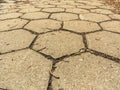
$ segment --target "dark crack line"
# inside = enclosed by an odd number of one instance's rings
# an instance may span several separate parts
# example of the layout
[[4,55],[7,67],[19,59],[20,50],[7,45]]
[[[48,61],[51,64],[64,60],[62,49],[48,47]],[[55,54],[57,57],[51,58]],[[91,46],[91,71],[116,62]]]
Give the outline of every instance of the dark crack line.
[[95,56],[99,56],[109,59],[107,60],[111,60],[117,63],[120,63],[120,59],[116,57],[114,57],[110,55],[108,55],[104,53],[94,50],[90,49],[86,50],[92,54],[97,55]]
[[1,53],[3,52],[0,52],[0,55],[2,55],[10,53],[19,51],[27,49],[29,49],[29,47],[24,48],[15,50],[13,50],[6,52]]
[[0,88],[0,90],[7,90],[9,89]]
[[52,67],[52,68],[50,72],[49,71],[50,77],[49,78],[47,90],[53,90],[52,85],[52,80],[53,74],[52,73],[54,72],[55,68],[54,69],[55,65],[53,60]]
[[[102,29],[93,31],[85,32],[76,32],[72,30],[64,29],[64,28],[60,30],[69,32],[80,35],[87,34],[88,34],[99,32],[103,30],[100,30]],[[79,31],[79,30],[78,29],[78,31]]]
[[86,35],[84,33],[82,36],[84,45],[86,50],[87,48],[88,50],[88,45]]
[[[74,56],[81,55],[81,54],[86,52],[82,51],[80,54],[80,52],[74,53],[69,55],[63,56],[54,60],[52,66],[52,70],[51,71],[49,80],[47,90],[53,90],[52,85],[52,78],[59,79],[61,78],[58,76],[54,76],[56,75],[52,74],[55,70],[57,68],[56,65],[58,62],[64,61],[64,59],[69,57]],[[81,50],[82,50],[82,49],[81,48]]]
[[107,30],[102,30],[104,31],[113,33],[118,34],[120,34],[120,32],[118,32]]
[[34,44],[38,37],[38,35],[36,36],[35,37],[29,46],[29,48],[32,48]]

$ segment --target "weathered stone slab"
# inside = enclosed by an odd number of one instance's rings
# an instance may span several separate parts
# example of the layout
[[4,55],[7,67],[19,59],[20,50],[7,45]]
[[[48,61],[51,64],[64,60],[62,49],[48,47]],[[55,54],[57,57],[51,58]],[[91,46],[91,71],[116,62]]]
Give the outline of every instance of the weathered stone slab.
[[91,49],[104,53],[115,57],[120,58],[120,35],[118,34],[113,33],[109,32],[107,32],[103,31],[103,32],[92,33],[92,34],[87,35],[88,47]]
[[0,31],[4,31],[14,29],[22,28],[28,21],[27,20],[19,19],[10,19],[12,20],[8,20],[0,21]]
[[0,53],[10,52],[11,51],[24,48],[28,47],[31,43],[35,37],[36,36],[32,34],[27,31],[23,30],[13,30],[15,31],[4,32],[0,33],[0,45],[1,49],[0,47]]
[[8,14],[4,14],[0,15],[0,20],[9,19],[13,18],[17,18],[21,16],[23,14],[21,13],[6,13]]
[[72,21],[68,21],[64,22],[64,24],[63,28],[66,29],[76,32],[80,33],[85,32],[89,32],[99,30],[100,28],[97,23],[90,22],[86,21],[74,20]]
[[79,15],[80,19],[85,20],[97,22],[102,22],[103,21],[110,20],[110,18],[108,16],[100,14],[90,13],[86,13],[88,14],[81,14]]
[[29,19],[37,19],[48,18],[49,14],[50,13],[40,12],[36,12],[32,13],[27,13],[22,16],[22,18]]
[[48,83],[49,79],[49,73],[52,67],[52,61],[48,60],[39,54],[31,50],[23,50],[21,51],[15,52],[7,54],[1,55],[0,56],[0,88],[3,88],[9,90],[47,90]]
[[64,8],[45,8],[41,10],[47,12],[53,12],[51,13],[58,12],[63,12],[64,10]]
[[66,21],[78,19],[78,15],[69,13],[56,13],[52,14],[50,18],[62,21]]
[[87,53],[85,54],[79,55],[64,59],[64,60],[56,64],[56,68],[53,74],[58,77],[60,78],[58,79],[57,79],[53,77],[52,80],[52,86],[53,90],[119,90],[120,86],[120,64],[114,62],[107,59],[103,58],[99,56],[96,56],[92,54]]
[[107,30],[115,32],[120,32],[120,21],[115,21],[114,20],[110,21],[104,22],[100,24],[104,30]]
[[82,48],[84,48],[84,43],[83,45],[82,37],[79,35],[74,34],[69,32],[61,31],[57,31],[59,32],[54,32],[45,34],[43,35],[39,35],[39,36],[34,44],[33,49],[37,50],[41,50],[39,51],[48,55],[50,55],[55,58],[58,58],[65,55],[69,55],[69,54],[77,52]]
[[84,9],[74,8],[70,9],[66,9],[66,12],[77,13],[75,14],[85,13],[89,13],[89,11]]
[[35,32],[41,33],[49,31],[56,30],[57,29],[58,30],[61,26],[61,22],[54,20],[48,19],[44,19],[42,20],[35,20],[30,22],[30,23],[25,26],[25,28],[26,28]]

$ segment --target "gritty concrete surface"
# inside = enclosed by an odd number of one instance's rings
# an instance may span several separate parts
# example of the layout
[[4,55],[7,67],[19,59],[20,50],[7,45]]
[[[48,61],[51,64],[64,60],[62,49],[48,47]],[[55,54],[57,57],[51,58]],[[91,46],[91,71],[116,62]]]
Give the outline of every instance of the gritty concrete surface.
[[7,31],[13,29],[18,29],[23,27],[28,21],[26,20],[21,19],[17,18],[19,19],[12,19],[0,21],[0,26],[1,24],[0,29],[0,31]]
[[101,27],[102,26],[104,30],[109,30],[115,32],[119,32],[120,34],[120,21],[112,20],[114,21],[109,21],[101,23]]
[[[39,35],[35,43],[34,44],[33,49],[38,50],[48,55],[50,55],[55,58],[61,57],[68,54],[68,55],[74,53],[74,52],[78,52],[80,49],[84,48],[84,43],[83,45],[82,37],[78,35],[73,34],[73,33],[63,31],[59,31],[57,32],[53,32],[42,35]],[[72,45],[72,49],[71,47]]]
[[88,14],[80,14],[79,16],[81,20],[86,20],[96,22],[100,22],[110,20],[110,18],[108,16],[100,14],[90,13],[86,13]]
[[114,35],[110,32],[103,31],[103,32],[92,33],[92,34],[87,35],[88,45],[89,48],[94,50],[102,52],[107,54],[113,56],[120,58],[120,49],[119,51],[120,45],[120,35],[116,34],[114,34]]
[[68,30],[80,33],[85,32],[89,32],[93,31],[100,30],[100,26],[96,23],[87,21],[75,20],[71,20],[73,21],[68,21],[64,22],[64,24],[63,28]]
[[59,79],[53,78],[52,86],[53,90],[119,90],[120,86],[119,84],[120,82],[120,64],[115,63],[112,61],[107,60],[109,59],[105,59],[99,56],[91,55],[93,54],[86,53],[81,55],[75,56],[65,59],[62,61],[56,64],[56,68],[57,67],[54,73],[55,75],[60,77]]
[[0,20],[8,19],[17,18],[21,16],[23,14],[21,13],[6,13],[8,14],[4,14],[0,15]]
[[32,13],[27,13],[22,16],[22,18],[27,19],[41,19],[48,18],[49,14],[50,13],[40,12],[36,12]]
[[10,90],[46,90],[47,88],[48,83],[49,79],[49,71],[51,70],[52,66],[52,61],[48,60],[44,57],[34,51],[30,50],[26,50],[28,49],[24,50],[7,54],[1,55],[0,56],[0,72],[1,70],[0,75],[0,87],[3,88]]
[[112,14],[114,13],[109,10],[103,9],[92,9],[91,12],[99,13],[104,14]]
[[0,48],[1,46],[0,51],[2,53],[9,52],[15,50],[24,48],[29,47],[29,46],[35,37],[35,35],[30,33],[31,32],[28,32],[24,30],[18,29],[19,30],[15,30],[7,32],[1,32],[0,35]]
[[36,32],[41,33],[50,31],[57,30],[60,28],[61,28],[61,22],[59,21],[48,19],[43,19],[41,20],[35,20],[30,22],[30,23],[25,26],[26,29]]
[[52,14],[50,18],[57,20],[64,21],[68,21],[76,19],[78,19],[78,15],[69,13],[54,13],[56,14]]
[[120,15],[112,12],[114,8],[105,4],[102,0],[27,0],[2,0],[0,3],[0,90],[119,90],[120,88],[120,26]]
[[66,9],[66,12],[74,13],[79,14],[84,13],[88,13],[89,11],[85,9],[75,8],[68,9],[70,8]]

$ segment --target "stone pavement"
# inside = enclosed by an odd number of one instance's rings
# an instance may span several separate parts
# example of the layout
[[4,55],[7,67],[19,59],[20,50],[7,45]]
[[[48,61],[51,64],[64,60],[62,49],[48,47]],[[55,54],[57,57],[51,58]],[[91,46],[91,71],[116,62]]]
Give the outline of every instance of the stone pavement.
[[104,2],[100,0],[30,0],[30,2],[26,2],[18,0],[16,3],[15,0],[2,0],[7,2],[0,3],[0,90],[120,90],[120,15],[112,12],[113,8],[104,4]]

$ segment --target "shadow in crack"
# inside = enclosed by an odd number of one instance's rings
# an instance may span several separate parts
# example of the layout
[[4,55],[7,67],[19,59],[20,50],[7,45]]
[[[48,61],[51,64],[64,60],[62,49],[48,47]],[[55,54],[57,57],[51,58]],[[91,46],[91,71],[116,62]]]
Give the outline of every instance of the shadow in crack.
[[15,3],[20,3],[29,4],[31,2],[29,0],[21,1],[23,0],[19,1],[15,1]]
[[0,88],[0,90],[7,90],[9,89]]
[[0,0],[0,3],[8,3],[4,0]]

